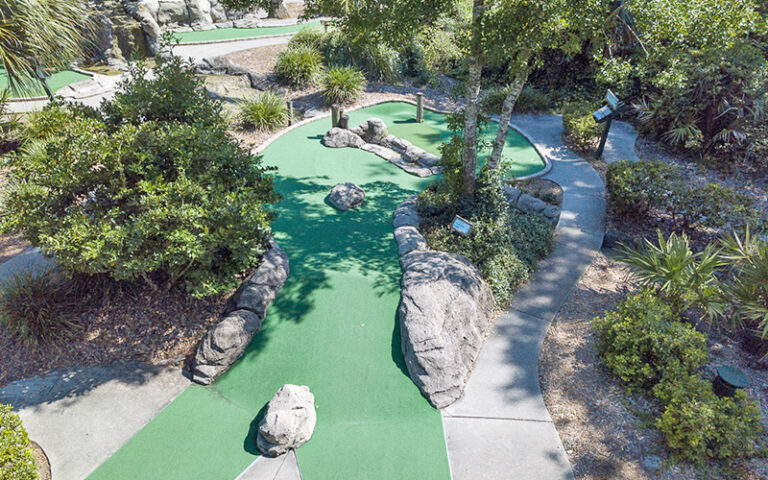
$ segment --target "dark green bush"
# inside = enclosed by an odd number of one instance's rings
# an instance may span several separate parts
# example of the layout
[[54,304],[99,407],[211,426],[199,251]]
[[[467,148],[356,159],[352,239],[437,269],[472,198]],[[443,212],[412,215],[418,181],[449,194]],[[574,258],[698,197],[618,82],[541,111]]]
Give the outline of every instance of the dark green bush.
[[297,87],[302,87],[315,84],[321,72],[322,64],[322,60],[318,51],[311,47],[303,46],[293,46],[284,50],[279,54],[275,68],[275,76],[278,81],[284,84]]
[[634,161],[624,160],[607,165],[606,184],[611,204],[617,214],[631,216],[643,216],[652,208],[666,204],[669,196],[682,188],[682,174],[679,167],[661,162],[653,161]]
[[636,389],[651,388],[660,381],[669,365],[673,364],[690,373],[695,372],[708,358],[705,336],[686,324],[681,323],[673,314],[671,309],[649,290],[628,297],[618,305],[616,309],[595,320],[594,325],[598,333],[597,350],[603,362],[623,381],[630,387]]
[[30,443],[27,433],[23,427],[19,418],[12,410],[12,406],[0,404],[0,480],[38,480],[38,476],[35,461],[30,447]]
[[369,79],[376,81],[396,82],[402,75],[403,69],[403,61],[397,51],[381,43],[367,41],[355,43],[341,31],[333,30],[329,34],[322,50],[327,66],[348,66],[355,67],[364,72]]
[[[464,255],[478,267],[491,288],[498,305],[507,305],[513,292],[528,281],[540,260],[550,252],[553,240],[551,224],[540,216],[529,214],[508,206],[503,197],[498,176],[488,175],[486,171],[480,178],[475,197],[464,195],[455,200],[441,184],[433,184],[419,196],[418,207],[422,220],[421,228],[430,247],[436,250],[446,251]],[[474,223],[473,231],[467,236],[458,235],[449,227],[456,213]]]
[[765,214],[752,206],[752,200],[747,196],[739,193],[731,187],[723,187],[717,184],[711,183],[706,185],[682,190],[675,197],[671,196],[667,208],[676,223],[686,230],[701,226],[712,228],[728,227],[732,229],[742,230],[747,227],[758,228],[762,225]]
[[[117,280],[145,279],[152,283],[183,284],[194,294],[200,296],[226,291],[237,284],[237,275],[255,264],[270,233],[269,223],[273,217],[264,207],[277,200],[270,177],[257,156],[253,156],[230,137],[221,117],[212,116],[209,123],[184,124],[180,120],[193,122],[200,117],[169,115],[169,121],[143,121],[139,126],[126,121],[104,123],[69,111],[70,118],[56,135],[47,140],[38,140],[35,147],[22,154],[7,156],[4,164],[9,170],[9,186],[3,198],[3,228],[7,231],[21,231],[29,242],[56,258],[59,265],[67,270],[88,275],[105,274]],[[136,86],[142,93],[156,88],[141,81],[127,84],[129,89],[118,102],[124,103],[138,94],[130,89]],[[108,103],[105,110],[115,112],[132,111],[131,119],[146,118],[141,108],[110,108]],[[163,85],[169,80],[161,75],[176,76],[176,69],[160,70],[156,82]],[[202,111],[216,112],[196,99]]]
[[[546,111],[551,107],[552,101],[546,93],[527,84],[522,90],[515,104],[514,111],[518,113],[525,113]],[[509,87],[503,87],[497,86],[488,89],[485,94],[482,101],[482,107],[487,115],[499,115],[502,109],[503,103],[509,93]]]
[[[149,78],[147,68],[140,62],[132,66],[130,78],[122,83],[113,100],[104,102],[101,107],[110,130],[125,124],[139,125],[151,121],[162,122],[173,121],[182,123],[212,125],[222,123],[221,106],[218,102],[211,101],[204,89],[202,82],[179,57],[169,57],[158,56],[153,76]],[[85,117],[82,111],[78,111],[78,116]]]
[[363,73],[352,67],[332,67],[325,72],[322,79],[323,95],[327,105],[351,103],[358,99],[365,88],[367,82]]
[[238,117],[238,121],[241,127],[245,129],[254,129],[262,131],[266,131],[273,130],[287,126],[289,118],[289,114],[288,107],[284,98],[270,91],[264,91],[253,97],[243,100],[239,107],[240,111]]
[[593,118],[593,112],[597,109],[591,103],[583,102],[572,102],[564,105],[562,109],[562,118],[564,129],[564,134],[567,141],[578,151],[585,152],[596,148],[604,127],[602,124],[597,124]]
[[678,458],[697,464],[701,464],[708,460],[725,460],[727,464],[735,459],[752,457],[756,452],[756,441],[762,431],[760,411],[755,402],[749,400],[743,392],[739,392],[733,397],[717,397],[713,391],[712,384],[696,375],[692,375],[679,369],[671,369],[653,391],[663,405],[663,413],[655,422],[656,426],[663,434],[669,446]]

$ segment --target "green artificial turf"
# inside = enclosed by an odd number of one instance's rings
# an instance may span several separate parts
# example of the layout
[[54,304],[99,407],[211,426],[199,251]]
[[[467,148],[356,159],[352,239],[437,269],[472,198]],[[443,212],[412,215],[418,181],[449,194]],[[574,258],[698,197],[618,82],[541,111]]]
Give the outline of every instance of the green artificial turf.
[[230,40],[284,34],[297,32],[305,28],[318,28],[322,25],[320,21],[315,21],[292,25],[268,27],[246,28],[221,28],[202,31],[178,32],[174,34],[174,38],[178,39],[180,44],[196,42],[204,42]]
[[[395,479],[448,480],[450,476],[440,412],[430,406],[408,376],[401,351],[397,312],[401,272],[392,231],[392,212],[401,201],[425,188],[432,179],[418,179],[368,152],[351,148],[329,149],[320,142],[331,121],[324,118],[286,133],[264,151],[265,164],[278,166],[274,186],[285,198],[276,208],[280,216],[272,225],[277,240],[290,257],[291,276],[269,310],[263,328],[240,361],[211,387],[191,386],[88,478],[92,480],[232,480],[258,456],[254,443],[259,414],[278,388],[287,383],[309,386],[316,398],[317,425],[312,439],[296,452],[304,480],[391,480]],[[384,119],[393,132],[432,150],[443,135],[433,128],[442,123],[442,115],[426,113],[426,126],[411,126],[406,121],[416,113],[413,106],[402,103],[387,103],[351,113],[351,121],[357,124],[373,116]],[[366,190],[365,205],[348,212],[339,212],[327,203],[327,195],[335,184],[349,181]]]
[[[91,76],[69,70],[53,73],[48,79],[48,85],[54,93],[58,90],[71,84],[89,79]],[[37,81],[29,81],[31,91],[20,92],[16,91],[11,91],[11,98],[34,97],[47,96],[44,90]],[[7,74],[4,70],[0,70],[0,90],[10,87],[9,79]]]

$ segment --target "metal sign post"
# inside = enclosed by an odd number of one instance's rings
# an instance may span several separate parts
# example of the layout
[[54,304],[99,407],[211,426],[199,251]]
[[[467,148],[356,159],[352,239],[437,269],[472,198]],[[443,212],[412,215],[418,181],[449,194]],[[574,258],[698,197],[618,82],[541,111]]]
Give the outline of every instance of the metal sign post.
[[622,113],[626,106],[612,91],[608,90],[605,97],[606,105],[593,113],[593,117],[596,123],[599,124],[605,123],[605,128],[604,128],[596,155],[596,159],[598,159],[602,156],[609,133],[612,120]]

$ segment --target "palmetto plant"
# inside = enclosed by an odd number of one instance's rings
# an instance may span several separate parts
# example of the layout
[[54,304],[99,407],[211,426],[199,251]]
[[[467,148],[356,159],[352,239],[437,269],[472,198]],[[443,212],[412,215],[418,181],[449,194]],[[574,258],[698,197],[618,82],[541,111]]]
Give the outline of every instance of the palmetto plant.
[[666,238],[658,231],[658,245],[646,240],[644,246],[638,249],[624,248],[621,253],[621,260],[628,264],[633,275],[641,285],[654,289],[666,298],[675,314],[679,315],[691,308],[700,309],[706,316],[714,317],[722,314],[726,310],[716,273],[724,267],[725,263],[716,245],[708,245],[702,252],[694,253],[686,235],[672,234]]
[[8,76],[11,87],[18,91],[25,92],[30,90],[39,70],[53,69],[65,67],[69,61],[83,53],[86,37],[91,28],[83,2],[76,0],[0,0],[0,63]]
[[735,327],[742,327],[757,328],[763,338],[768,338],[768,242],[752,235],[748,229],[743,237],[736,234],[722,241],[723,257],[731,267],[732,278],[724,287],[724,291],[727,297],[731,302],[735,314],[732,319]]

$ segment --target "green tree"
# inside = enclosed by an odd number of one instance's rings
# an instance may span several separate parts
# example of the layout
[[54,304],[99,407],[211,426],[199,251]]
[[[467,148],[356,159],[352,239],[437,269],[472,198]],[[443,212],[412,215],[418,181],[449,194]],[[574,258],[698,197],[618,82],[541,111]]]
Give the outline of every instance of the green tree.
[[81,1],[77,0],[0,0],[0,61],[9,78],[10,86],[19,91],[29,91],[38,71],[66,67],[72,59],[82,55],[85,43],[84,39],[89,29],[86,10]]

